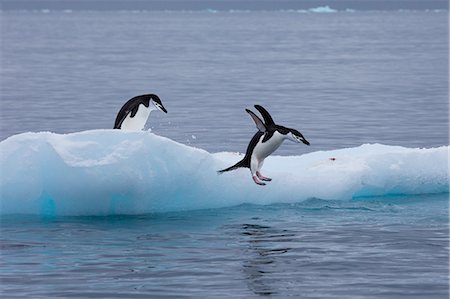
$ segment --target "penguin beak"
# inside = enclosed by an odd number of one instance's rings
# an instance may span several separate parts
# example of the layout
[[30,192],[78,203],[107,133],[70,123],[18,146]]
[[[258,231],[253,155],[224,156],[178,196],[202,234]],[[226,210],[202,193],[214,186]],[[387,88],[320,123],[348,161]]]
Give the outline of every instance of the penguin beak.
[[293,134],[295,140],[299,143],[301,142],[309,146],[311,144],[302,136],[295,135]]
[[159,110],[165,112],[163,113],[167,113],[167,111],[163,105],[158,103],[155,103],[155,105]]

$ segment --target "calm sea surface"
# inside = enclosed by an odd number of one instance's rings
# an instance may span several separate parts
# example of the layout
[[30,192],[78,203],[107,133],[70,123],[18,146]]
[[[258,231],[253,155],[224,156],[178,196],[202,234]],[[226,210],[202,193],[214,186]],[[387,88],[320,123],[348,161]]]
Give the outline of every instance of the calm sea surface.
[[306,149],[292,145],[281,147],[277,153],[297,155],[307,151],[342,148],[374,142],[411,147],[429,147],[448,144],[448,12],[357,12],[353,13],[225,12],[48,12],[8,12],[2,12],[2,48],[1,139],[25,131],[49,131],[62,133],[101,128],[112,128],[117,112],[127,99],[143,93],[157,93],[169,111],[167,115],[155,111],[147,124],[155,133],[211,151],[244,151],[256,127],[244,110],[258,103],[266,107],[273,115],[276,122],[299,129],[312,144]]
[[448,298],[448,194],[434,196],[404,197],[355,202],[345,202],[314,200],[292,205],[281,204],[266,206],[243,205],[232,208],[137,216],[45,219],[12,216],[2,218],[1,243],[2,260],[0,267],[2,298],[231,298],[256,298],[267,294],[277,298]]
[[[299,129],[312,144],[308,147],[285,143],[276,154],[299,155],[306,152],[358,146],[364,143],[379,143],[412,147],[433,147],[448,144],[448,11],[381,11],[322,13],[262,11],[229,12],[203,11],[40,11],[5,11],[1,12],[1,140],[18,133],[30,131],[74,132],[91,129],[112,128],[116,114],[125,100],[143,93],[157,93],[170,113],[153,112],[147,126],[157,134],[210,151],[244,151],[256,128],[244,109],[259,103],[268,109],[278,123]],[[21,215],[1,217],[0,297],[6,298],[256,298],[261,296],[301,298],[449,298],[448,194],[340,201],[311,200],[291,205],[281,203],[267,206],[243,205],[221,209],[135,216],[42,218]]]

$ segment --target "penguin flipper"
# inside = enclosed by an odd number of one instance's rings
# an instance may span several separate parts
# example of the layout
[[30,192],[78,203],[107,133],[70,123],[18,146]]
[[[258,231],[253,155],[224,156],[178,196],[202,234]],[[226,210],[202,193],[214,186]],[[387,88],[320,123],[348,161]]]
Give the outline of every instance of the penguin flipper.
[[130,116],[131,118],[135,117],[135,116],[138,111],[140,103],[139,105],[135,105],[131,110],[126,111],[126,115],[127,114],[131,111],[131,115]]
[[275,124],[271,116],[267,110],[263,107],[259,105],[254,105],[254,106],[261,114],[262,115],[266,126],[274,125]]
[[124,110],[126,111],[120,111],[117,116],[116,119],[114,127],[114,129],[121,129],[121,127],[123,122],[130,113],[132,111],[128,110]]
[[250,110],[249,109],[245,109],[247,113],[251,116],[256,125],[257,129],[261,132],[265,132],[267,131],[267,127],[266,126],[259,117]]

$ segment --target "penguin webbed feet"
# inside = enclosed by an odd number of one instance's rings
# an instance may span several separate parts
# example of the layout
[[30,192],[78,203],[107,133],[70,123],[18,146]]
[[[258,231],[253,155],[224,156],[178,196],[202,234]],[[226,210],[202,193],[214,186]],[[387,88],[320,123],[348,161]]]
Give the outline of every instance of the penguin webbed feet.
[[263,181],[272,181],[272,179],[264,176],[258,171],[257,170],[256,174],[259,179]]
[[259,181],[256,175],[254,175],[253,178],[254,182],[259,185],[263,186],[267,184],[266,183]]

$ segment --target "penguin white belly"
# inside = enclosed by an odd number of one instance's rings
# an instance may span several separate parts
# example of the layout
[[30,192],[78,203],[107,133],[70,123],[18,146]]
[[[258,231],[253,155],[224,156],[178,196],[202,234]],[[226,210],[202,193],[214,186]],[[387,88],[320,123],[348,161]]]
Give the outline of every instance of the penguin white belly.
[[261,137],[254,149],[253,152],[252,156],[253,156],[260,162],[262,161],[271,154],[281,145],[283,141],[285,136],[276,131],[272,137],[268,140],[266,142],[262,143],[263,138],[264,140],[264,135],[262,136]]
[[134,117],[131,117],[131,112],[127,115],[125,119],[122,123],[121,128],[123,130],[130,130],[134,131],[143,130],[152,109],[146,108],[143,104],[139,104],[138,110]]

